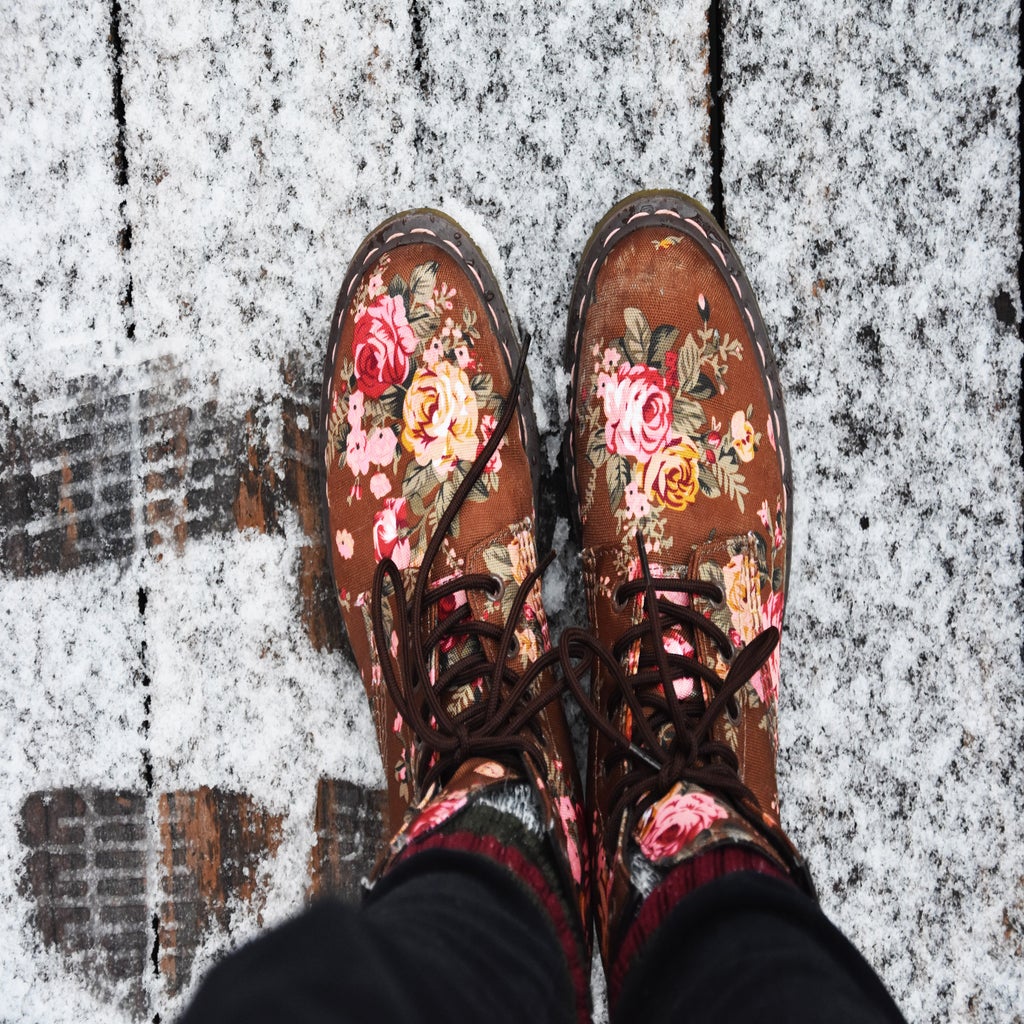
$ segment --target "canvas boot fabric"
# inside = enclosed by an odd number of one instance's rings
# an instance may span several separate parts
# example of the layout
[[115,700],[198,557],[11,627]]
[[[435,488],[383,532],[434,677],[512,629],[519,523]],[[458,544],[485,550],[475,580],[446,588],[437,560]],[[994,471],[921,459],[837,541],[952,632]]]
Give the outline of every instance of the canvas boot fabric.
[[[321,451],[325,467],[324,520],[339,605],[373,713],[388,786],[387,827],[392,837],[375,873],[384,874],[412,853],[440,846],[483,853],[532,878],[559,931],[578,990],[581,1018],[587,1015],[586,897],[580,785],[560,697],[542,598],[535,542],[537,437],[524,358],[493,274],[474,243],[456,223],[434,210],[401,214],[380,225],[360,246],[344,279],[330,334],[321,404]],[[493,834],[500,821],[534,821],[548,849],[562,908],[552,907],[547,879],[537,879],[536,863],[523,856],[525,842],[507,843]]]
[[614,980],[617,953],[644,899],[680,866],[717,850],[718,868],[746,867],[784,875],[811,889],[807,869],[780,826],[776,774],[779,649],[788,572],[792,500],[787,431],[775,365],[756,302],[735,252],[709,213],[688,197],[667,191],[634,195],[613,209],[597,228],[582,257],[571,305],[567,356],[572,372],[566,465],[579,511],[585,589],[592,636],[576,631],[562,638],[564,650],[589,648],[592,692],[587,812],[592,816],[595,916],[605,964]]

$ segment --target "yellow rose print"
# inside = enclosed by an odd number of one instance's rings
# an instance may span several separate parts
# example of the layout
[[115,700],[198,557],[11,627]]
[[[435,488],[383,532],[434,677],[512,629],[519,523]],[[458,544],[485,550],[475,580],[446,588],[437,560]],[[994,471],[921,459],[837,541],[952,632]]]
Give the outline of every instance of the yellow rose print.
[[432,463],[439,477],[447,476],[459,460],[472,461],[476,456],[478,445],[476,434],[479,414],[477,400],[464,370],[446,360],[440,360],[433,368],[423,367],[416,370],[403,404],[403,427],[401,438],[403,446],[414,455],[417,463],[422,466]]
[[695,501],[699,491],[699,452],[688,439],[680,439],[668,447],[654,454],[643,468],[642,485],[649,499],[673,510],[682,510]]
[[741,462],[748,462],[753,459],[755,452],[755,432],[752,425],[741,410],[737,410],[734,414],[731,421],[731,431],[733,438],[733,446]]

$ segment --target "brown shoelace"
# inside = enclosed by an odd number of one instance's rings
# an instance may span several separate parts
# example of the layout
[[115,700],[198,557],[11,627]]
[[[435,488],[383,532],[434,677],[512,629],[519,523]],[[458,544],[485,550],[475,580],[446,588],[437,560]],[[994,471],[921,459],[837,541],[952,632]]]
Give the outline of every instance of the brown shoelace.
[[[529,593],[555,556],[551,551],[520,584],[503,627],[473,618],[468,601],[428,631],[425,627],[425,614],[434,605],[457,592],[484,591],[493,601],[500,581],[490,574],[466,574],[430,587],[430,571],[450,527],[518,411],[518,400],[529,341],[523,344],[510,391],[493,434],[463,478],[435,528],[416,576],[411,596],[407,601],[401,573],[390,558],[379,561],[373,580],[371,618],[384,681],[399,713],[409,723],[419,746],[417,781],[421,793],[435,780],[445,781],[469,757],[487,757],[514,767],[516,757],[530,756],[543,770],[543,741],[535,718],[538,712],[561,694],[562,687],[553,676],[539,689],[534,684],[560,661],[558,650],[546,650],[520,674],[508,662],[516,650],[515,629]],[[448,638],[477,637],[480,650],[457,661],[431,682],[430,664],[434,649]],[[484,681],[484,697],[458,713],[449,712],[448,694],[479,679]],[[391,639],[386,636],[382,612],[387,580],[398,604],[393,621],[398,640],[397,661],[388,655]],[[484,640],[497,645],[493,659],[486,656]]]
[[[610,649],[585,630],[564,630],[558,647],[565,685],[572,691],[588,720],[614,745],[603,766],[606,771],[625,761],[625,770],[610,790],[611,810],[607,818],[610,833],[617,834],[621,813],[628,812],[627,832],[631,832],[639,816],[677,782],[691,782],[726,800],[777,850],[802,886],[814,892],[805,863],[779,828],[772,828],[749,787],[740,779],[738,756],[729,745],[712,737],[714,723],[722,713],[737,715],[736,694],[767,661],[781,638],[776,627],[767,628],[737,653],[726,634],[694,608],[659,597],[658,593],[683,593],[721,603],[725,598],[718,584],[696,579],[651,576],[642,534],[636,536],[641,568],[641,578],[619,584],[612,596],[618,604],[642,594],[642,622],[628,628]],[[665,651],[664,635],[672,626],[688,626],[709,636],[730,666],[724,679],[692,657]],[[613,681],[614,695],[607,714],[602,714],[583,689],[581,678],[599,663]],[[675,681],[684,678],[703,681],[712,698],[706,700],[701,685],[695,685],[692,694],[680,699],[675,690]],[[628,706],[634,734],[628,736],[611,723],[622,702]],[[641,644],[637,671],[628,676],[621,663],[636,642]]]

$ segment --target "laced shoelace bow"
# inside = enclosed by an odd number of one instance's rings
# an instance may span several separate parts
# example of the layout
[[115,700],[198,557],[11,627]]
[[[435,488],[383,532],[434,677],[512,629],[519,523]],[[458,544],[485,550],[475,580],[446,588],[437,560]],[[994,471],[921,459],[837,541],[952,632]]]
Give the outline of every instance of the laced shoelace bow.
[[[651,577],[642,532],[637,535],[641,577],[619,584],[612,598],[619,604],[642,594],[642,621],[626,629],[610,649],[590,633],[576,628],[564,631],[558,644],[564,685],[572,692],[587,718],[613,745],[603,764],[606,772],[625,760],[625,770],[612,785],[607,823],[616,834],[621,813],[627,812],[626,832],[631,832],[638,818],[677,782],[691,782],[716,795],[722,796],[778,851],[803,886],[813,894],[813,885],[803,859],[780,830],[769,827],[754,792],[740,779],[737,752],[712,734],[715,722],[723,712],[736,717],[736,694],[765,665],[781,638],[778,629],[770,626],[737,652],[726,634],[700,612],[662,597],[658,593],[682,593],[720,603],[725,599],[720,587],[709,581],[679,577]],[[730,667],[724,679],[694,658],[666,651],[663,638],[670,627],[687,625],[708,635]],[[583,689],[582,678],[599,664],[612,680],[613,701],[607,714],[601,712]],[[699,683],[686,698],[676,695],[675,681],[686,678],[705,682],[712,698],[707,701]],[[633,732],[628,736],[611,722],[619,709],[618,699],[626,703]],[[641,644],[636,672],[627,675],[621,663],[636,642]]]
[[[468,757],[487,757],[507,763],[510,757],[531,756],[539,767],[545,765],[536,713],[560,696],[562,688],[552,675],[550,684],[531,694],[534,682],[560,661],[557,648],[545,651],[520,674],[508,663],[516,648],[515,629],[528,596],[556,555],[550,551],[520,584],[503,626],[474,618],[468,601],[428,630],[424,626],[426,612],[444,598],[460,592],[481,591],[496,601],[501,581],[489,574],[466,574],[430,587],[430,571],[451,525],[518,412],[518,401],[529,343],[524,341],[511,388],[494,431],[462,480],[436,526],[417,573],[411,596],[407,601],[401,572],[389,557],[377,564],[372,587],[371,619],[384,682],[397,709],[418,739],[418,783],[423,792],[436,780],[446,780]],[[495,656],[490,660],[481,641],[479,653],[457,660],[431,683],[432,652],[446,639],[473,637],[496,644]],[[484,681],[484,697],[457,713],[450,712],[446,695],[479,679]],[[390,581],[396,603],[397,669],[385,631],[382,610],[385,598],[385,581]]]

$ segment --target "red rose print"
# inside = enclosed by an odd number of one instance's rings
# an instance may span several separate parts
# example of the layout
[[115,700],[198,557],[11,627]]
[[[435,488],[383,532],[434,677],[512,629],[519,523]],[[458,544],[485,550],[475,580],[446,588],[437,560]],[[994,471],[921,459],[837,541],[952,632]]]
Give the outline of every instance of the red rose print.
[[674,388],[678,387],[679,383],[678,372],[678,353],[670,350],[665,356],[665,364],[666,368],[665,379],[668,386]]
[[408,829],[406,837],[410,842],[422,835],[433,830],[447,820],[464,807],[467,801],[467,795],[464,791],[451,796],[437,800],[423,810]]
[[401,384],[408,372],[409,357],[416,348],[417,339],[407,319],[404,301],[398,296],[381,295],[355,323],[353,349],[357,387],[370,398],[379,398],[389,386]]
[[638,832],[638,841],[643,854],[654,863],[677,853],[714,822],[728,817],[726,810],[711,796],[702,792],[680,793],[673,790],[650,810]]
[[389,557],[401,571],[409,566],[411,553],[409,538],[400,539],[399,534],[407,525],[407,504],[404,498],[385,499],[382,509],[375,513],[373,527],[373,538],[375,555],[378,562]]

